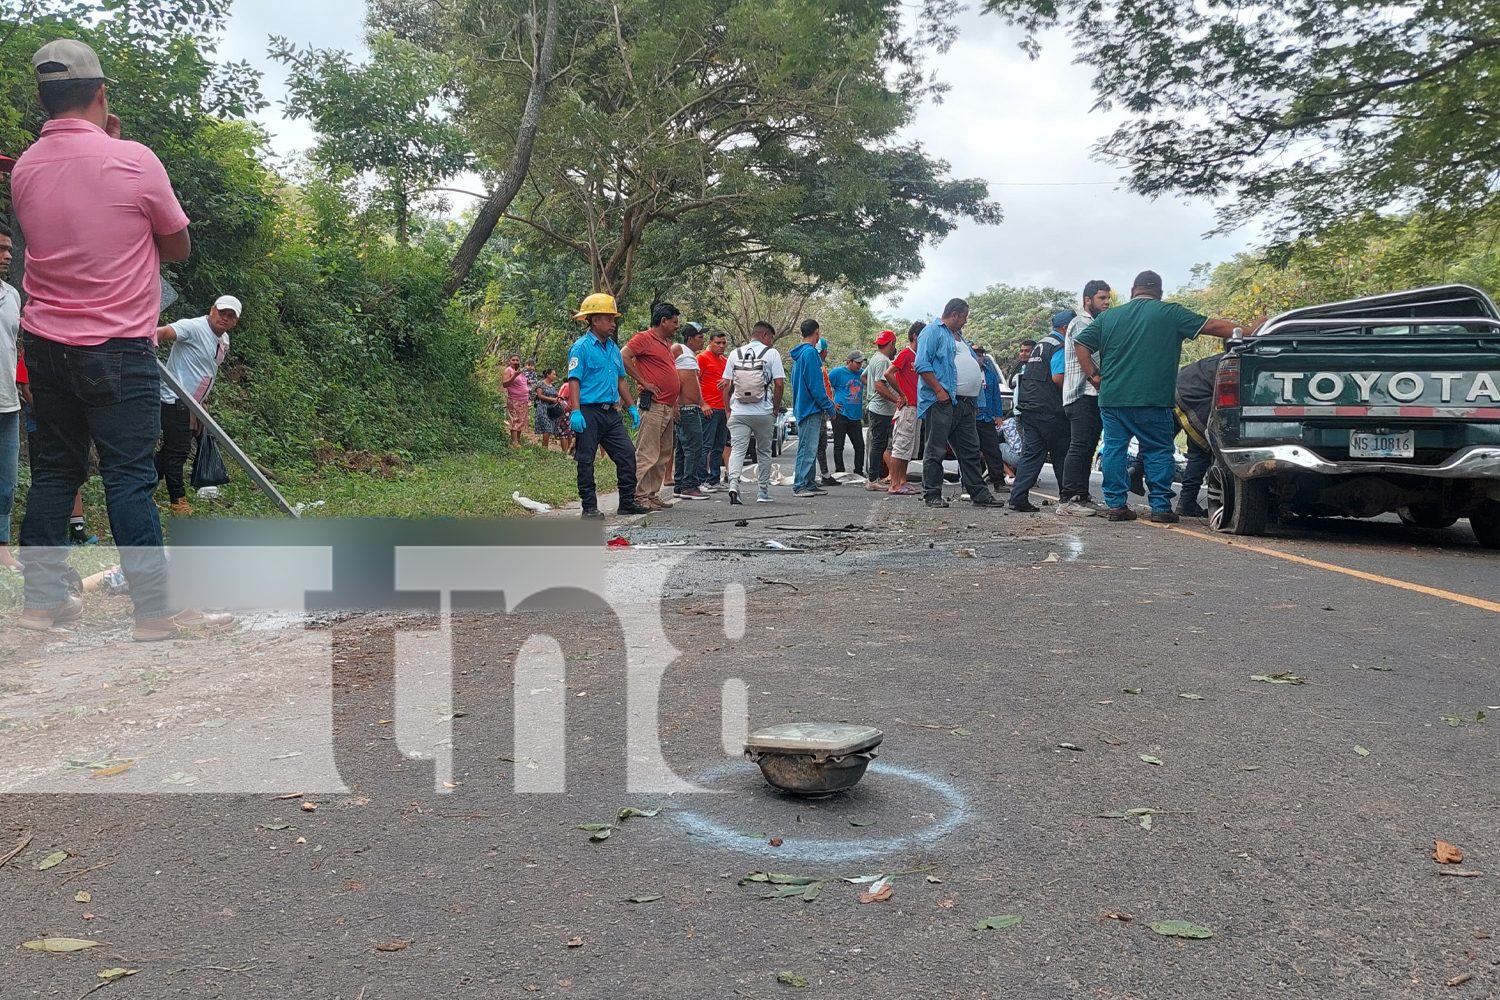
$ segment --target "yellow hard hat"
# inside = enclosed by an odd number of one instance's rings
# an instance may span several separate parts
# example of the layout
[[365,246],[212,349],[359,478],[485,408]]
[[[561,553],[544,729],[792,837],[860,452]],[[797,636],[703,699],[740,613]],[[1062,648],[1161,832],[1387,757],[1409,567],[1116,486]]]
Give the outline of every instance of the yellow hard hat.
[[611,295],[603,293],[594,293],[585,298],[574,318],[579,321],[585,321],[590,315],[611,315],[617,317],[621,315],[617,308],[615,298]]

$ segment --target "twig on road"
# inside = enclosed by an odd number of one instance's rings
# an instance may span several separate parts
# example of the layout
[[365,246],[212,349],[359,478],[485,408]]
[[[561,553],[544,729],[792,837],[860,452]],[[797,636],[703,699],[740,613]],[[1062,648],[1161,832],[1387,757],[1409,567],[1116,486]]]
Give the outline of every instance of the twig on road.
[[747,517],[741,517],[717,520],[712,520],[704,523],[711,524],[719,524],[734,523],[742,520],[747,521],[753,521],[786,518],[791,517],[806,516],[794,513],[792,514],[767,515]]
[[779,585],[791,587],[794,592],[800,592],[800,589],[796,585],[786,581],[775,580],[763,577],[757,577],[758,581],[764,584],[771,585]]
[[947,725],[949,724],[937,724],[914,722],[908,722],[899,718],[893,720],[898,723],[919,728],[938,730],[952,730],[960,727],[960,724]]
[[33,832],[27,830],[19,844],[7,854],[0,858],[0,868],[2,868],[23,851],[29,844],[32,840],[34,836]]
[[1344,723],[1359,724],[1386,725],[1394,725],[1398,723],[1393,721],[1373,720],[1357,720],[1345,719],[1324,715],[1309,708],[1304,708],[1303,711],[1325,720]]
[[1098,727],[1090,726],[1091,729],[1104,736],[1104,740],[1108,745],[1117,746],[1122,746],[1128,742],[1124,740],[1106,730]]
[[65,885],[77,878],[87,873],[107,867],[114,863],[114,859],[96,865],[69,873],[68,877],[62,881],[59,885]]

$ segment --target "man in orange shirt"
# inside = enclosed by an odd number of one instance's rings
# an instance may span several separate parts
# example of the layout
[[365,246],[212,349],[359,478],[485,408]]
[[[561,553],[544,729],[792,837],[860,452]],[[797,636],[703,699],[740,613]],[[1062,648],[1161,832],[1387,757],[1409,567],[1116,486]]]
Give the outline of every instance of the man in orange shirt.
[[723,331],[709,331],[706,349],[698,354],[700,373],[699,377],[704,409],[703,413],[706,466],[700,488],[707,492],[717,492],[729,455],[727,419],[727,408],[719,387],[726,366],[727,336]]
[[634,336],[621,352],[626,372],[638,383],[641,418],[636,441],[638,483],[636,503],[661,511],[669,507],[657,495],[665,480],[673,459],[676,410],[680,386],[672,346],[680,321],[680,311],[670,303],[663,302],[653,306],[651,327]]

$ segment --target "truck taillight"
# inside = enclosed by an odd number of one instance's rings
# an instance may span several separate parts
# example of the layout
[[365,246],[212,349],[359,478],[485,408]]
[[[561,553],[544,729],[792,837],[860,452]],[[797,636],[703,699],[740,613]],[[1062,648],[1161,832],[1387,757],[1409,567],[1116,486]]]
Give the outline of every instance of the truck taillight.
[[1217,372],[1215,402],[1217,409],[1234,408],[1240,406],[1240,363],[1238,358],[1232,357],[1222,360]]

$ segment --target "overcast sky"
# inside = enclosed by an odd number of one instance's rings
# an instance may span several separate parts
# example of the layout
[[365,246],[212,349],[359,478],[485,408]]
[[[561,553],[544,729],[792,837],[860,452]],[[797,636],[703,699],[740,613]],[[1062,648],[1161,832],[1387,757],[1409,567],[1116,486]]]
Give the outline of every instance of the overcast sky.
[[[1204,240],[1214,221],[1212,204],[1168,199],[1152,201],[1122,190],[1118,170],[1091,158],[1090,146],[1113,128],[1119,118],[1091,112],[1090,68],[1074,64],[1072,48],[1059,36],[1032,62],[1017,46],[1018,34],[994,18],[965,13],[960,41],[934,65],[952,89],[941,103],[922,106],[908,132],[934,155],[950,162],[954,176],[984,178],[1005,211],[1005,222],[992,228],[966,224],[926,253],[926,271],[902,291],[876,306],[881,312],[913,319],[936,313],[948,298],[979,291],[994,283],[1043,284],[1079,291],[1087,280],[1100,277],[1121,289],[1143,268],[1160,271],[1169,289],[1187,282],[1192,264],[1223,261],[1249,245],[1254,233]],[[311,144],[306,123],[285,121],[279,114],[286,68],[266,60],[267,36],[283,33],[299,44],[361,51],[364,0],[237,0],[220,56],[248,60],[264,71],[263,90],[273,104],[262,116],[278,153],[287,154]]]

